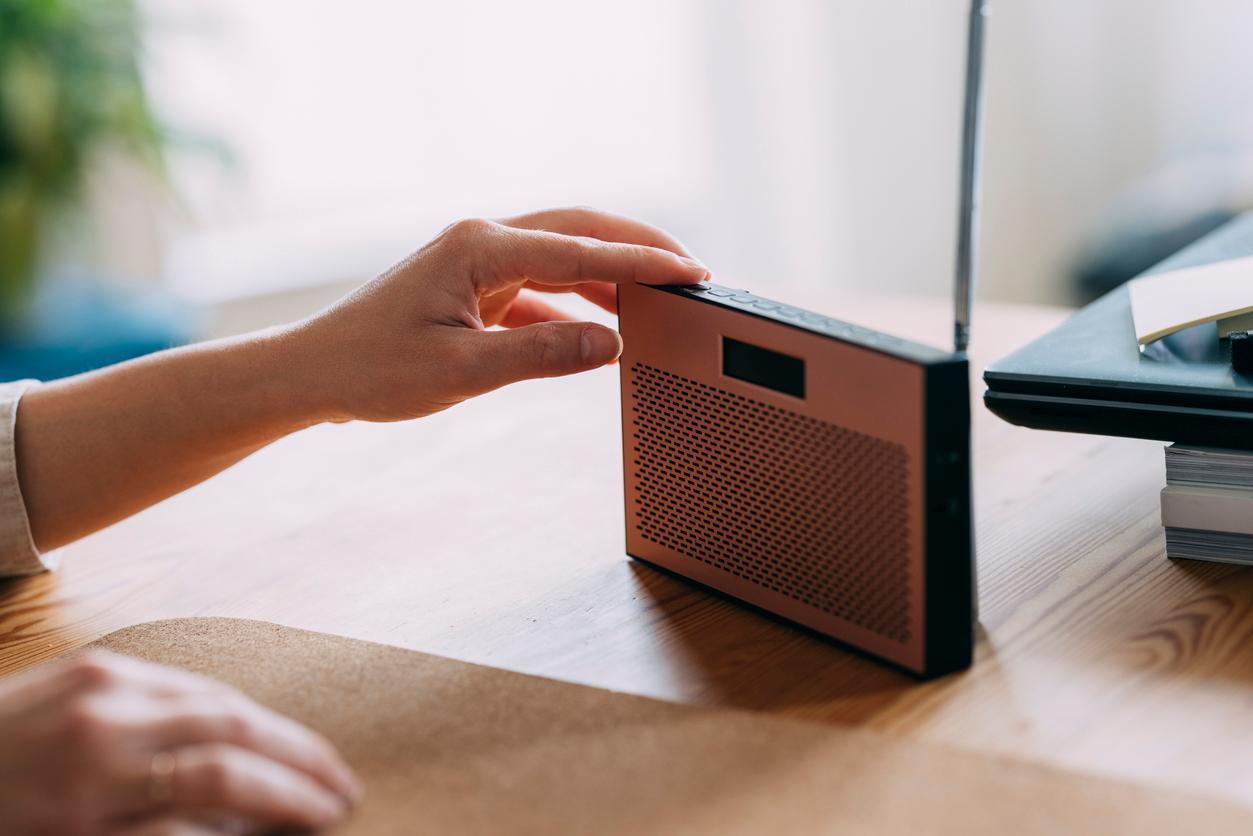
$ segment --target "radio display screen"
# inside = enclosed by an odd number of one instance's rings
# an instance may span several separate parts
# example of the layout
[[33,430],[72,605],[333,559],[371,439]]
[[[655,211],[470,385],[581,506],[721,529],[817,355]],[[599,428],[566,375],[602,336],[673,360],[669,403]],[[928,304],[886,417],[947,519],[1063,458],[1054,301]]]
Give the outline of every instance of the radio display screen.
[[800,398],[805,398],[805,365],[802,359],[749,344],[724,336],[722,340],[722,370],[724,375]]

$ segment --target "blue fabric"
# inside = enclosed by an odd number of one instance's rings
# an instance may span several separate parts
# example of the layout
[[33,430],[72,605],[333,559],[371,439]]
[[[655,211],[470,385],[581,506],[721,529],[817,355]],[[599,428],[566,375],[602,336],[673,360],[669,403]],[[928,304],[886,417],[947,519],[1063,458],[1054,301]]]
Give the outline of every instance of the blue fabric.
[[124,292],[87,281],[62,280],[44,283],[33,301],[29,316],[17,332],[0,335],[0,381],[30,378],[49,380],[72,375],[189,342],[199,334],[203,318],[196,309],[158,292]]

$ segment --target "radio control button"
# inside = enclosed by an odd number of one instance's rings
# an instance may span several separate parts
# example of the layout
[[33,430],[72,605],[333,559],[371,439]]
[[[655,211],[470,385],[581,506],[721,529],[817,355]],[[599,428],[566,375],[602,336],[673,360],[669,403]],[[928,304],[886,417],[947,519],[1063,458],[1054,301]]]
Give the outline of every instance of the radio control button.
[[709,288],[707,295],[718,297],[730,297],[734,295],[734,291],[732,291],[720,288]]
[[749,303],[754,301],[754,297],[746,295],[737,295],[732,297],[730,301],[740,303]]

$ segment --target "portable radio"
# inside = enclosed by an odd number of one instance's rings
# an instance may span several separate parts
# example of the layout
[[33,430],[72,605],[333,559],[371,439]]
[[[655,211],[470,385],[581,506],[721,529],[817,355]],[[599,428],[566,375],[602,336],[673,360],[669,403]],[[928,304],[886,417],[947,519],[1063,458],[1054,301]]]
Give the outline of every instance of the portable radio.
[[959,670],[972,663],[976,600],[971,498],[969,372],[965,352],[969,340],[979,208],[983,58],[988,0],[971,0],[967,43],[954,301],[954,352],[945,352],[709,283],[689,287],[620,285],[619,315],[625,350],[620,360],[627,552],[632,555],[853,646],[925,678]]
[[970,492],[968,365],[963,354],[951,354],[713,284],[679,287],[627,285],[619,289],[619,315],[624,344],[621,371],[627,553],[863,650],[922,676],[940,675],[969,665],[973,641],[973,567]]

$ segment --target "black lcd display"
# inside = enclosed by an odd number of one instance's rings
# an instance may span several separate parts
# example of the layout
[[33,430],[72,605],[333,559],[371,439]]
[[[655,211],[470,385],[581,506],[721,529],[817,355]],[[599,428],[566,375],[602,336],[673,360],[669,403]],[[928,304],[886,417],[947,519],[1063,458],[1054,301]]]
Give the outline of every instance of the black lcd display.
[[804,361],[799,358],[762,348],[724,336],[722,342],[722,370],[724,375],[800,398],[805,398]]

